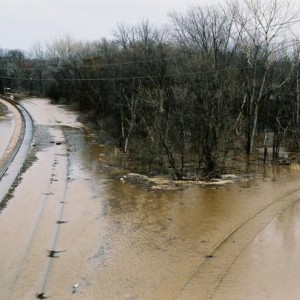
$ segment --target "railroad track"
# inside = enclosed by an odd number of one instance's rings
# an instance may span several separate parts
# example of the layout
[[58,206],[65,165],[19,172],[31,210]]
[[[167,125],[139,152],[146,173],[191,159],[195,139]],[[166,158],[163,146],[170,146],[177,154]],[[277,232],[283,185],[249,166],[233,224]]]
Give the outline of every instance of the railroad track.
[[[295,188],[282,197],[275,198],[269,203],[250,214],[242,221],[223,234],[212,246],[206,256],[200,258],[198,263],[182,285],[174,295],[174,299],[212,299],[215,293],[225,277],[228,271],[245,249],[263,228],[269,224],[275,217],[289,207],[300,201],[299,193],[300,189]],[[66,135],[61,138],[62,145],[59,146],[59,154],[55,150],[51,157],[52,171],[47,186],[39,202],[39,206],[33,218],[35,221],[22,260],[15,274],[15,280],[10,290],[8,299],[16,299],[18,287],[23,278],[27,260],[31,257],[46,256],[46,249],[55,250],[62,248],[57,248],[61,229],[64,219],[65,204],[68,197],[70,163],[66,146],[67,142]],[[46,206],[56,200],[52,229],[48,238],[46,245],[43,249],[39,248],[37,252],[32,252],[33,245],[40,237],[38,230],[43,221],[43,215],[46,210]],[[40,278],[39,285],[36,291],[38,296],[49,295],[50,289],[48,285],[53,265],[57,263],[52,257],[49,257],[45,264],[41,264],[44,271]],[[66,167],[60,178],[60,183],[64,187],[61,191],[55,195],[58,197],[54,199],[55,187],[59,182],[52,179],[58,177],[59,166],[66,162]],[[54,115],[50,117],[57,121]],[[22,141],[25,139],[25,133]],[[34,103],[27,102],[33,105]]]
[[21,119],[21,127],[20,132],[16,133],[17,136],[15,136],[8,146],[3,158],[0,162],[0,211],[5,205],[5,199],[14,182],[19,175],[25,161],[30,150],[31,144],[33,137],[34,128],[33,121],[29,113],[21,104],[16,101],[3,97],[1,99],[5,101],[14,107],[17,111]]
[[[23,252],[20,256],[20,260],[14,272],[14,279],[7,288],[6,295],[6,299],[17,299],[22,297],[22,292],[25,290],[23,286],[27,276],[31,273],[30,270],[36,270],[38,264],[40,275],[36,288],[36,298],[41,299],[46,298],[45,294],[49,294],[49,290],[48,283],[51,276],[53,265],[59,262],[53,258],[57,257],[55,252],[64,252],[69,249],[57,250],[60,234],[62,227],[67,222],[64,218],[64,214],[66,203],[69,180],[70,165],[69,156],[67,149],[67,139],[62,129],[58,142],[52,143],[50,153],[47,159],[47,165],[51,166],[49,177],[44,179],[43,183],[44,187],[44,191],[40,196],[35,194],[37,206],[32,213],[29,233],[27,239]],[[25,112],[23,121],[26,125],[24,131],[24,135],[20,140],[21,145],[26,139],[27,117]],[[37,139],[38,143],[42,141],[39,135],[39,129],[37,124]],[[51,119],[57,121],[55,117],[51,113],[47,112]],[[29,101],[24,101],[25,104],[36,105]],[[30,116],[25,107],[21,106],[20,110],[24,109]],[[17,151],[16,158],[19,150]]]
[[274,199],[274,201],[255,211],[229,231],[222,235],[218,241],[213,245],[207,255],[200,260],[198,264],[179,290],[177,292],[173,298],[176,299],[213,299],[214,296],[229,270],[249,245],[256,237],[271,221],[290,207],[300,201],[300,187],[291,191],[282,197]]
[[[51,166],[52,164],[51,176],[48,182],[47,187],[39,202],[39,206],[35,214],[32,230],[25,250],[21,261],[15,273],[15,279],[8,293],[7,298],[12,300],[18,298],[18,287],[22,282],[22,278],[26,272],[26,265],[28,260],[33,257],[44,257],[48,256],[45,264],[40,266],[40,270],[41,274],[38,286],[36,292],[36,297],[39,299],[44,299],[45,295],[49,294],[48,287],[49,278],[58,253],[67,251],[69,249],[57,250],[57,246],[61,229],[67,221],[64,220],[64,211],[66,206],[67,194],[69,182],[69,173],[70,163],[68,154],[66,157],[59,154],[55,154],[52,158]],[[49,213],[49,203],[55,202],[57,203],[52,213],[51,212],[53,221],[51,230],[47,234],[47,241],[45,241],[45,249],[40,249],[38,253],[33,252],[36,244],[41,238],[39,231],[41,227],[46,214]],[[67,161],[66,169],[60,180],[56,179],[59,171],[60,165],[65,158]],[[64,185],[60,195],[56,195],[57,185]]]

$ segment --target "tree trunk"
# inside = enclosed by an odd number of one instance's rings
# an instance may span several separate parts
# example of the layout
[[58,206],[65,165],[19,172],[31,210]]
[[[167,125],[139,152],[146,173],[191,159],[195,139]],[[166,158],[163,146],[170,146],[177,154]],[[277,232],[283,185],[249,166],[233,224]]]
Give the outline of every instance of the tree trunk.
[[264,88],[267,75],[267,70],[266,70],[262,81],[259,94],[256,102],[255,103],[255,104],[252,127],[250,141],[249,150],[249,154],[251,154],[253,150],[254,141],[255,133],[256,135],[258,117],[259,107],[262,97]]
[[297,101],[296,116],[296,123],[299,124],[299,118],[300,102],[300,97],[299,82],[299,71],[297,67],[297,79],[296,77],[297,89],[296,91],[297,95]]

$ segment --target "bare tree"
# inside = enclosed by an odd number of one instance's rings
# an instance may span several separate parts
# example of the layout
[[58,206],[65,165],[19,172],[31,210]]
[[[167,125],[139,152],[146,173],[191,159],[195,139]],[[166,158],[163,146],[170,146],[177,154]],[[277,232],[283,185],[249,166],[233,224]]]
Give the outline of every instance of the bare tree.
[[259,110],[262,100],[273,90],[278,89],[284,85],[290,78],[292,71],[284,78],[279,81],[275,79],[272,83],[268,82],[270,79],[270,74],[272,70],[272,66],[276,63],[276,54],[287,47],[286,42],[289,37],[290,27],[298,22],[297,14],[292,9],[289,1],[269,0],[245,0],[241,2],[233,2],[228,5],[233,17],[236,29],[239,33],[239,50],[246,56],[242,63],[247,64],[249,69],[245,94],[247,101],[247,115],[248,121],[247,132],[247,145],[246,149],[248,154],[252,152],[254,144],[254,138],[257,131],[257,126],[259,114]]
[[226,128],[225,124],[227,119],[228,104],[225,99],[228,98],[228,89],[229,85],[227,68],[229,69],[236,50],[236,42],[233,38],[233,18],[230,18],[224,9],[212,6],[207,8],[197,7],[192,8],[184,15],[175,13],[171,14],[173,33],[174,38],[186,54],[184,61],[184,65],[189,67],[189,71],[193,71],[189,78],[189,84],[196,97],[195,108],[198,114],[198,120],[194,120],[194,124],[198,127],[199,151],[204,162],[207,175],[212,176],[218,174],[218,151],[223,133]]

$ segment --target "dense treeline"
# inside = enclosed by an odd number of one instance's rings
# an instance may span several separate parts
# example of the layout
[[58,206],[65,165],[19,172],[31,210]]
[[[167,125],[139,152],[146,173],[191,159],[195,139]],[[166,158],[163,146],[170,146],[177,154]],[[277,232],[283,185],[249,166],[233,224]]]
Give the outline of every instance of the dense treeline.
[[120,24],[115,30],[113,39],[86,43],[75,41],[68,37],[52,42],[43,47],[35,44],[32,57],[26,57],[21,51],[13,50],[0,52],[0,90],[9,87],[19,91],[43,94],[57,101],[64,99],[69,103],[76,103],[81,110],[89,110],[100,130],[108,131],[118,140],[123,151],[129,151],[138,157],[150,171],[169,171],[177,179],[194,176],[217,176],[220,171],[220,161],[235,150],[250,154],[258,147],[266,146],[270,141],[260,137],[272,132],[273,158],[278,156],[279,148],[286,137],[293,138],[298,148],[298,132],[300,104],[299,77],[299,42],[292,30],[299,17],[287,2],[276,0],[245,0],[241,2],[231,2],[225,7],[195,7],[183,14],[175,13],[170,14],[170,24],[166,29],[155,28],[147,21],[135,26]]

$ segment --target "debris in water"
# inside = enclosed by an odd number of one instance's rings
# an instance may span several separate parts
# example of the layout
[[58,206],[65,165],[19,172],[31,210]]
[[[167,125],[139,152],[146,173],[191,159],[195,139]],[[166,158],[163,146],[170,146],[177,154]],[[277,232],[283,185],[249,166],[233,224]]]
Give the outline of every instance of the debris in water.
[[45,299],[49,297],[46,297],[44,292],[36,294],[36,298],[39,299]]
[[48,252],[48,257],[58,257],[54,255],[57,255],[55,254],[62,252],[66,252],[65,248],[64,250],[47,250]]
[[60,220],[55,223],[60,224],[64,224],[69,222],[67,221],[62,221]]
[[78,288],[80,284],[78,283],[74,285],[73,284],[73,288],[72,293],[76,293],[77,292],[77,288]]

